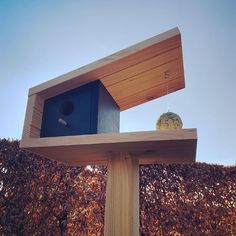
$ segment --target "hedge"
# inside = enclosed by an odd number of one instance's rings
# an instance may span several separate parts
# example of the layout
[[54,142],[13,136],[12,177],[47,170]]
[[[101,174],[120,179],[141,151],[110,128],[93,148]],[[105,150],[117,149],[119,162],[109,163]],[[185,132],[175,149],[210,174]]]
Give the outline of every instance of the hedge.
[[[107,171],[106,166],[80,167],[72,167],[52,161],[30,152],[19,149],[19,141],[13,141],[2,139],[0,143],[0,235],[103,235],[105,204],[105,194]],[[236,235],[236,166],[227,167],[202,163],[192,164],[168,164],[146,165],[140,166],[140,235]]]

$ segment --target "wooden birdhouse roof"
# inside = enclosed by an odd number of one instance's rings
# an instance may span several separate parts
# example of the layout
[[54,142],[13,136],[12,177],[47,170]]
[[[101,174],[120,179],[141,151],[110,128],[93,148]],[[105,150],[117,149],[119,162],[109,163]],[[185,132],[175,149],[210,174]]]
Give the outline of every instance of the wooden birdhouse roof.
[[177,27],[166,32],[134,45],[102,59],[58,77],[54,79],[34,87],[29,90],[29,96],[37,94],[44,99],[52,97],[75,88],[93,81],[100,80],[116,102],[120,109],[122,111],[135,106],[157,98],[166,95],[168,89],[168,94],[185,87],[184,78],[183,59],[182,54],[181,35]]

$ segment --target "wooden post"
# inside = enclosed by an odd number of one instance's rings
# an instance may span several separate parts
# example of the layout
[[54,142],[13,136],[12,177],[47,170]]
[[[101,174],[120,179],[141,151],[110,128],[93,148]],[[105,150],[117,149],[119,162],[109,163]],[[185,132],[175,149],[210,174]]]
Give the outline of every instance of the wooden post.
[[131,155],[127,153],[119,153],[113,155],[109,157],[108,164],[108,175],[106,193],[105,221],[104,236],[139,236],[139,163],[138,158]]

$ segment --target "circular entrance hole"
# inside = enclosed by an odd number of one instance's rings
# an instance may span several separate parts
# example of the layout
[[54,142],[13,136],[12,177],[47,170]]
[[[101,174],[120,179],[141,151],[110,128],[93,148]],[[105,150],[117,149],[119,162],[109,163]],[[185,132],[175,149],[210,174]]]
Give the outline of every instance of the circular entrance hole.
[[70,101],[65,101],[67,102],[63,102],[60,108],[60,112],[64,115],[66,116],[71,114],[74,110],[74,106],[72,102]]

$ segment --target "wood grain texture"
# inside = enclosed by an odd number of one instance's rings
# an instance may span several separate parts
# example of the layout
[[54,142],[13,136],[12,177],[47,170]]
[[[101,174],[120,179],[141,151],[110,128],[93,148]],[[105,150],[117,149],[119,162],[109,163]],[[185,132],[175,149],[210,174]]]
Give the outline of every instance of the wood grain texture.
[[[54,79],[34,87],[29,90],[29,95],[38,94],[45,99],[49,98],[95,80],[101,80],[104,85],[115,100],[121,111],[159,97],[165,95],[156,88],[154,95],[151,88],[160,86],[164,83],[168,83],[172,78],[176,80],[175,86],[171,92],[184,88],[184,77],[181,38],[179,30],[175,28],[173,29],[118,52],[107,57]],[[131,92],[129,88],[138,88],[132,90]],[[170,75],[166,80],[166,74]],[[121,100],[126,99],[124,104]],[[134,94],[136,98],[132,98]],[[146,92],[142,93],[144,89]]]
[[139,165],[138,158],[132,156],[127,153],[119,153],[109,157],[108,164],[108,174],[106,190],[105,224],[104,235],[107,236],[139,236]]
[[159,84],[161,85],[150,88],[149,89],[140,91],[136,93],[131,96],[127,97],[125,97],[119,100],[119,104],[121,104],[123,110],[125,110],[132,107],[131,104],[141,104],[152,100],[158,98],[167,94],[167,92],[168,90],[168,93],[175,92],[177,89],[178,91],[178,86],[182,86],[183,87],[185,86],[183,81],[181,81],[177,78],[172,80],[167,83]]
[[22,139],[35,138],[39,138],[40,136],[41,125],[43,108],[44,100],[38,95],[35,94],[28,97],[26,112],[23,131],[22,138]]
[[135,76],[147,71],[151,70],[155,68],[166,64],[167,63],[177,60],[181,58],[180,55],[181,48],[179,47],[168,51],[163,54],[158,54],[160,55],[155,56],[136,64],[130,66],[124,69],[112,74],[106,76],[102,78],[102,82],[108,86],[110,86],[114,84]]
[[48,138],[40,138],[22,139],[20,144],[21,148],[27,149],[42,155],[51,159],[66,163],[70,165],[104,164],[107,164],[108,158],[109,155],[122,152],[130,153],[131,155],[138,156],[140,164],[160,163],[183,162],[195,162],[196,154],[197,134],[196,129],[182,129],[180,130],[173,130],[155,131],[139,132],[123,133],[103,134],[89,135],[71,136]]
[[[109,91],[117,102],[119,107],[120,107],[124,110],[135,106],[161,96],[167,94],[168,85],[174,81],[176,82],[174,86],[174,91],[179,89],[180,87],[184,87],[184,82],[180,79],[183,75],[179,77],[181,75],[182,71],[181,61],[179,59],[178,61],[174,61],[155,68],[129,78],[120,82],[107,87]],[[159,89],[163,86],[166,88],[164,94],[159,92]],[[158,88],[158,90],[155,90],[155,93],[153,93],[153,88]],[[126,102],[124,105],[124,99]],[[168,79],[165,77],[168,76]]]

